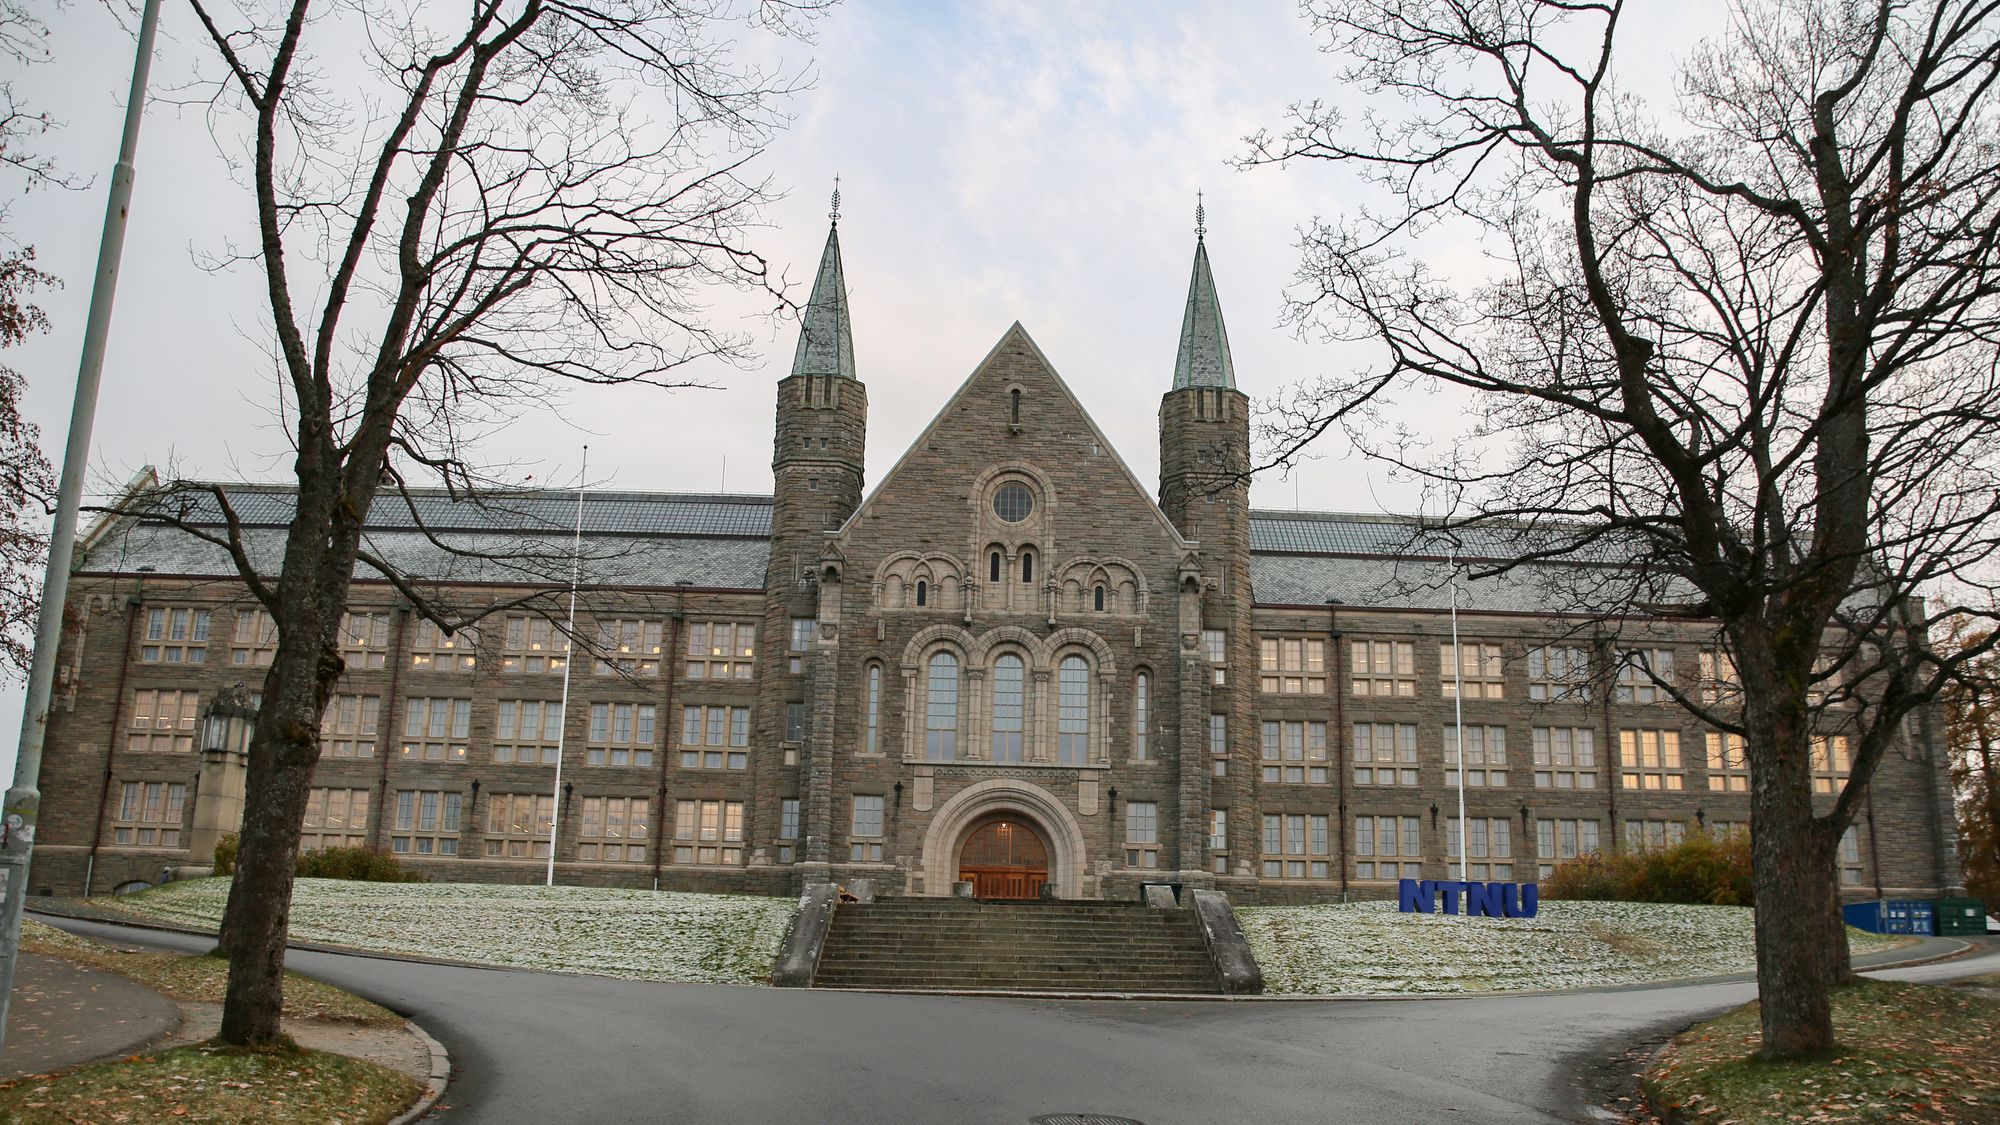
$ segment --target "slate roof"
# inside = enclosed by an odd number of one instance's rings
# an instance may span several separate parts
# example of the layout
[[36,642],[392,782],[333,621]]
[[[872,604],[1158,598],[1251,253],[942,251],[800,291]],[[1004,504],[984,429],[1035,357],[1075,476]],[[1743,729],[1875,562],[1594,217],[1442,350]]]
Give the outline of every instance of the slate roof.
[[791,371],[792,375],[831,375],[852,379],[858,378],[854,356],[849,312],[836,223],[830,230],[814,286],[801,322],[801,330]]
[[[1492,559],[1512,557],[1520,542],[1502,529],[1446,534],[1423,528],[1413,517],[1332,513],[1252,511],[1252,584],[1259,604],[1318,606],[1333,598],[1350,607],[1448,610],[1448,557],[1455,547],[1467,572]],[[583,508],[585,584],[761,590],[765,580],[771,519],[770,496],[605,491],[586,494]],[[418,490],[408,499],[390,492],[376,497],[365,538],[367,549],[409,574],[431,582],[566,583],[577,512],[575,493],[538,491],[483,496],[476,502],[456,500],[440,491]],[[235,572],[224,550],[175,527],[126,515],[91,530],[79,552],[79,572],[229,577]],[[1600,567],[1537,565],[1461,584],[1461,608],[1506,612],[1590,612],[1592,606],[1627,604],[1635,597]],[[258,568],[274,574],[293,512],[293,489],[283,485],[231,484],[226,489]],[[169,493],[158,501],[177,520],[218,531],[226,526],[220,506],[208,492]],[[377,577],[372,567],[357,566],[357,578]]]

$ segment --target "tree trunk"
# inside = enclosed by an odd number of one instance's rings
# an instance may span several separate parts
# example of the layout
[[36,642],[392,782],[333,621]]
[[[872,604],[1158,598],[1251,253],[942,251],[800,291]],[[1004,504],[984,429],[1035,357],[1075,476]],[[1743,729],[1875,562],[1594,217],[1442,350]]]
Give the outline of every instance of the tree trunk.
[[315,644],[282,645],[266,681],[267,703],[258,717],[250,748],[239,853],[222,927],[222,945],[232,960],[219,1033],[220,1042],[241,1047],[289,1042],[281,1027],[284,961],[300,832],[317,755],[317,718],[323,706],[325,669],[289,667],[320,648]]
[[1767,753],[1752,756],[1753,878],[1755,893],[1755,938],[1763,1043],[1760,1058],[1799,1058],[1833,1050],[1830,987],[1839,977],[1836,965],[1845,965],[1845,954],[1834,955],[1832,936],[1845,936],[1831,924],[1839,911],[1830,823],[1814,816],[1808,742],[1803,723],[1795,715],[1777,720],[1766,714],[1763,735],[1769,739]]

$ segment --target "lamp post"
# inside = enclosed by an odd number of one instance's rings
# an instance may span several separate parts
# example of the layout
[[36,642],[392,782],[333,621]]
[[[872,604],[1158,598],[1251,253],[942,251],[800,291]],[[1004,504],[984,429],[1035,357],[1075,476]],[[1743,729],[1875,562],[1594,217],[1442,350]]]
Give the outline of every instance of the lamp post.
[[241,830],[248,751],[258,712],[242,682],[217,692],[204,712],[199,733],[200,762],[189,847],[190,859],[197,864],[212,856],[221,837]]

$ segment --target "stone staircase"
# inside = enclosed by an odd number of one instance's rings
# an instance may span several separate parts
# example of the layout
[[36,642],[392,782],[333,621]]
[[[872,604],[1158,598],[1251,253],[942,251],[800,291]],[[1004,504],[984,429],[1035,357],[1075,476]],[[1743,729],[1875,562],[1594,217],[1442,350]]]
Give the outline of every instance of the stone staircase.
[[1061,902],[999,903],[949,899],[909,898],[840,906],[834,915],[812,984],[829,988],[1110,993],[1218,993],[1223,988],[1194,910],[1150,909],[1137,903]]

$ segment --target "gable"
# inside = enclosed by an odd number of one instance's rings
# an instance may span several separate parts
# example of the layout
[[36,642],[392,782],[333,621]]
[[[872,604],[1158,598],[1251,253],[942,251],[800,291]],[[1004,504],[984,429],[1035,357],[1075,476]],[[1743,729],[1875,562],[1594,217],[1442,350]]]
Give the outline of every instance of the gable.
[[836,544],[852,561],[872,567],[872,560],[897,551],[936,549],[964,556],[968,571],[977,571],[983,535],[1007,533],[1008,525],[993,519],[991,492],[1009,479],[1019,480],[1036,495],[1034,521],[1046,534],[1040,537],[1063,558],[1144,559],[1148,569],[1173,568],[1192,545],[1177,531],[1018,321],[1004,334],[837,534]]

